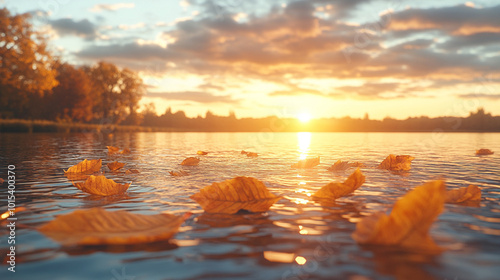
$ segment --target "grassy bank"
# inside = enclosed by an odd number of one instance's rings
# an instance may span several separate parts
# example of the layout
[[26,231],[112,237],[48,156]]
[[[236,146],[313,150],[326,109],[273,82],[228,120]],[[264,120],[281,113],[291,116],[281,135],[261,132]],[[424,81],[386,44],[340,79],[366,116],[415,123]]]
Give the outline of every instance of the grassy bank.
[[71,133],[75,132],[82,133],[104,133],[127,132],[166,132],[185,131],[187,130],[182,130],[170,128],[160,128],[136,126],[104,124],[94,124],[72,123],[66,123],[41,120],[2,119],[1,119],[0,120],[0,133],[45,133],[49,132],[64,133]]

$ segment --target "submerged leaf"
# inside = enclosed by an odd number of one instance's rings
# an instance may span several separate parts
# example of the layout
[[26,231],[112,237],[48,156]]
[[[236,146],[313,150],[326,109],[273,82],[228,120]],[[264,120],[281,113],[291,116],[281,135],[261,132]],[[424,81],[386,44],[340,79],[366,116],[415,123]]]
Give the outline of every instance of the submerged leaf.
[[330,183],[324,186],[312,196],[318,198],[336,199],[347,195],[353,192],[361,186],[365,181],[365,177],[362,173],[358,167],[347,179],[346,179],[344,183]]
[[101,159],[97,160],[90,160],[85,159],[85,160],[69,168],[68,170],[64,171],[66,175],[68,173],[83,174],[91,174],[97,172],[101,169],[102,164],[102,160]]
[[185,176],[189,175],[189,173],[185,171],[181,170],[177,171],[169,171],[170,175],[175,176]]
[[121,163],[117,161],[115,161],[107,164],[108,168],[112,171],[116,171],[124,167],[125,165],[125,163]]
[[476,151],[476,155],[489,155],[494,154],[494,152],[488,149],[480,149]]
[[209,152],[201,151],[197,151],[197,154],[200,155],[207,155],[208,153]]
[[71,213],[59,216],[53,220],[39,227],[38,230],[52,239],[65,245],[93,245],[116,244],[125,244],[148,243],[163,240],[167,240],[177,233],[179,227],[191,214],[187,213],[182,216],[177,216],[165,213],[153,215],[134,214],[123,210],[117,211],[107,211],[101,208],[92,208],[84,210],[77,210]]
[[110,179],[107,179],[104,175],[96,176],[91,175],[84,183],[73,183],[73,185],[84,192],[96,195],[105,196],[120,194],[126,192],[131,183],[125,184],[119,184]]
[[200,160],[197,158],[193,157],[189,157],[187,158],[181,162],[181,165],[188,166],[195,166],[199,164]]
[[127,169],[125,172],[125,174],[139,174],[140,172],[139,170],[135,169]]
[[381,162],[377,168],[381,169],[385,169],[395,171],[409,171],[411,168],[411,161],[415,158],[408,155],[395,155],[391,154],[382,162]]
[[445,202],[448,203],[461,203],[467,201],[477,201],[481,200],[481,190],[478,186],[472,185],[467,186],[469,187],[463,187],[458,189],[452,190],[448,190],[446,193],[446,198]]
[[266,186],[262,182],[255,178],[249,177],[238,177],[221,182],[217,182],[205,187],[195,194],[190,197],[201,205],[204,210],[209,213],[222,213],[233,214],[243,209],[253,212],[262,212],[266,211],[277,201],[282,198],[269,192]]
[[434,242],[429,234],[429,230],[434,221],[443,209],[444,202],[446,197],[446,187],[444,181],[439,180],[429,182],[414,189],[401,198],[395,204],[389,216],[380,211],[362,219],[356,226],[356,229],[352,236],[354,240],[361,244],[397,245],[403,247],[418,248],[438,250],[438,246]]
[[309,158],[301,160],[291,166],[293,168],[311,168],[318,165],[320,162],[320,158],[319,156],[314,158]]

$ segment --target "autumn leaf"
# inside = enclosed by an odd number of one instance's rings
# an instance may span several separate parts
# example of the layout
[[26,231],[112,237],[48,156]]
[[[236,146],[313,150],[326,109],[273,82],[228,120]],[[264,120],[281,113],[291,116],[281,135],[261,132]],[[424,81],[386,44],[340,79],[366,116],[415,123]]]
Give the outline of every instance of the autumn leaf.
[[120,150],[118,147],[110,146],[106,146],[108,150],[108,154],[114,154],[119,153],[119,149]]
[[197,154],[200,155],[207,155],[208,153],[209,152],[201,151],[197,151]]
[[347,179],[346,179],[344,183],[330,183],[324,186],[312,196],[316,198],[336,199],[347,195],[353,192],[361,186],[365,181],[365,177],[362,173],[358,167]]
[[258,157],[258,154],[253,152],[247,152],[246,155],[248,157]]
[[115,161],[107,164],[108,168],[112,171],[116,171],[124,167],[125,165],[125,163],[121,163],[117,161]]
[[209,186],[205,187],[195,194],[190,197],[202,206],[205,211],[209,213],[222,213],[233,214],[243,209],[253,212],[265,212],[277,201],[282,198],[269,192],[264,184],[256,178],[248,177],[237,177],[232,179],[221,182],[216,182]]
[[343,161],[339,160],[338,161],[333,164],[333,165],[326,169],[329,171],[340,171],[345,170],[349,168],[349,163],[347,161]]
[[488,149],[480,149],[476,151],[476,155],[489,155],[494,154],[494,152]]
[[467,201],[480,201],[481,199],[481,190],[478,186],[472,185],[467,186],[469,187],[463,187],[458,189],[452,190],[448,190],[446,193],[446,198],[445,202],[448,203],[461,203]]
[[292,168],[311,168],[318,165],[320,162],[320,158],[319,156],[314,158],[309,158],[301,160],[300,160],[296,163],[292,165]]
[[381,162],[377,168],[381,169],[385,169],[395,171],[409,171],[411,168],[411,161],[415,158],[408,155],[395,155],[391,154],[382,162]]
[[177,233],[179,227],[191,214],[187,213],[182,216],[178,216],[165,213],[153,215],[134,214],[123,210],[117,211],[107,211],[101,208],[93,208],[84,210],[77,210],[71,213],[59,216],[53,220],[39,227],[38,230],[50,238],[64,245],[107,245],[147,243],[163,240],[167,240]]
[[86,180],[90,176],[89,174],[77,173],[65,173],[65,177],[66,176],[68,180],[73,181],[82,181]]
[[139,174],[140,172],[139,170],[135,169],[127,169],[125,172],[125,174]]
[[102,161],[101,159],[97,160],[90,160],[85,159],[85,160],[71,167],[63,172],[68,173],[89,174],[90,174],[101,171],[100,170],[102,165]]
[[243,150],[239,153],[247,155],[245,154],[249,153]]
[[418,248],[434,250],[439,250],[439,248],[434,242],[429,234],[429,230],[434,221],[442,211],[446,195],[446,187],[444,181],[439,180],[429,182],[414,189],[401,198],[395,204],[389,216],[380,211],[362,219],[361,221],[357,223],[356,229],[352,236],[354,240],[361,244],[395,245],[410,248]]
[[181,165],[188,166],[195,166],[199,164],[200,160],[197,158],[193,157],[189,157],[187,158],[181,162]]
[[96,176],[91,175],[84,183],[73,183],[73,185],[84,192],[91,194],[103,196],[107,196],[119,194],[126,192],[130,184],[119,184],[110,179],[107,179],[104,175]]
[[130,149],[126,148],[124,149],[119,153],[122,154],[130,154],[131,153]]
[[181,170],[177,171],[169,171],[170,175],[179,177],[181,176],[185,176],[189,175],[189,173],[185,171]]

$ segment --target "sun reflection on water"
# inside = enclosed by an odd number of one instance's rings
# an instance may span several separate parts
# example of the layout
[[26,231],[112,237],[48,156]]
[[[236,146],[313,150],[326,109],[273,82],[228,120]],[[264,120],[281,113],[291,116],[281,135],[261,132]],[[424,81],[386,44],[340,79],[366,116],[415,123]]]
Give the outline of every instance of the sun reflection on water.
[[311,142],[311,133],[309,132],[299,132],[297,133],[298,143],[298,150],[300,154],[300,156],[299,156],[301,160],[306,159],[309,151],[309,147]]

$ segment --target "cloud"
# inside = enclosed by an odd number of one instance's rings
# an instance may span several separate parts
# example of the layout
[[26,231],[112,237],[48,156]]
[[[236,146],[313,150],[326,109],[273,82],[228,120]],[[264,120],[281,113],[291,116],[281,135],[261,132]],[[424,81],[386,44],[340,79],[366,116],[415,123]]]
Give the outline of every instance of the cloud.
[[482,99],[496,100],[500,100],[500,94],[493,94],[475,93],[468,93],[470,94],[465,94],[459,95],[460,98],[469,99],[473,99],[477,98]]
[[227,103],[234,104],[239,103],[239,100],[234,99],[229,95],[214,95],[206,92],[196,91],[183,91],[179,92],[148,92],[145,97],[157,97],[169,100],[190,101],[201,103]]
[[89,10],[92,12],[112,11],[115,11],[120,9],[129,8],[134,8],[136,4],[132,3],[117,3],[115,4],[99,4],[94,6]]
[[48,22],[51,27],[56,31],[59,36],[67,36],[72,35],[89,39],[95,38],[97,33],[97,29],[95,25],[89,21],[90,20],[85,19],[78,21],[68,18],[64,18],[62,19],[52,20]]

